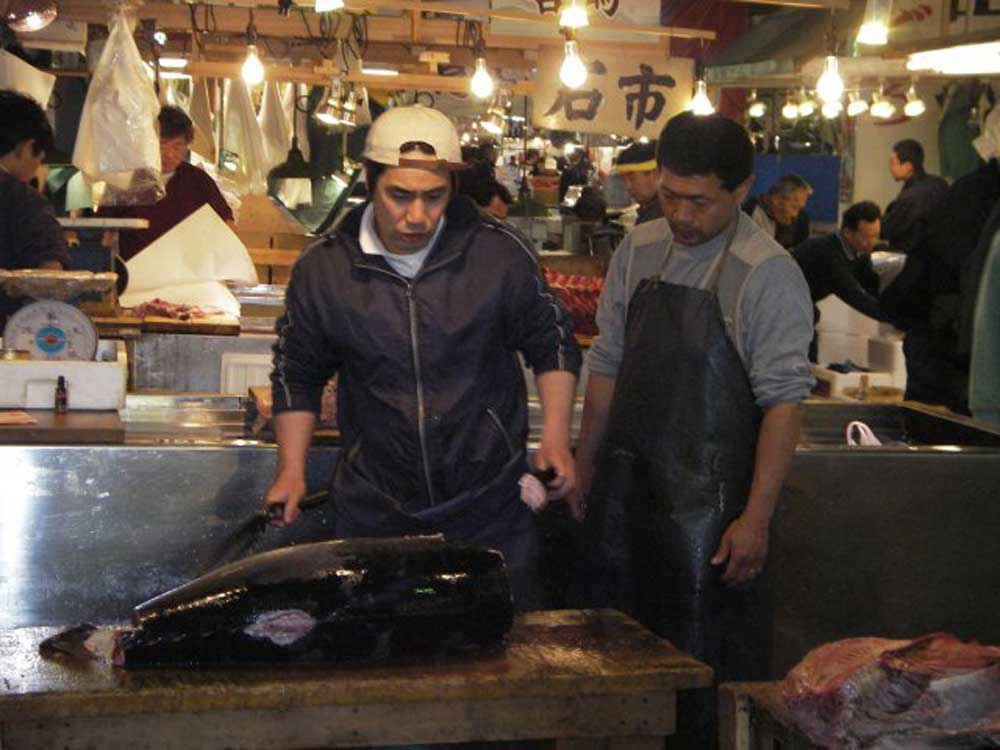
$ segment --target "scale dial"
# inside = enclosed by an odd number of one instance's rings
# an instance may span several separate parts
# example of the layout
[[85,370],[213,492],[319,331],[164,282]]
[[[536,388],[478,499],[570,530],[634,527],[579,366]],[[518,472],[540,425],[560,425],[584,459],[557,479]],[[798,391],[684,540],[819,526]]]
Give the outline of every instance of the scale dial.
[[21,308],[9,318],[3,333],[4,347],[29,351],[33,360],[94,360],[98,344],[98,335],[95,327],[87,315],[77,308],[64,302],[53,300],[40,300]]

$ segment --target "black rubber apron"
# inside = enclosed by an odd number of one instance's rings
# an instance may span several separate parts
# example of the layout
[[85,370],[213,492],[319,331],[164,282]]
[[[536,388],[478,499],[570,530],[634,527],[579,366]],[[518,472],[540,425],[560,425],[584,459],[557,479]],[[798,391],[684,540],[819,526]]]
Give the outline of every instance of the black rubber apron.
[[[670,245],[659,276],[642,280],[630,301],[626,324],[624,357],[616,381],[606,437],[588,503],[586,537],[591,550],[596,552],[584,585],[594,585],[591,594],[627,612],[683,650],[713,666],[717,680],[765,678],[768,666],[769,614],[761,578],[740,589],[728,588],[720,578],[726,567],[709,564],[725,529],[744,510],[753,475],[757,437],[762,416],[740,357],[728,334],[717,296],[718,284],[736,229],[735,223],[727,236],[723,250],[698,289],[664,281],[673,250]],[[715,692],[696,691],[680,704],[678,736],[686,748],[713,746]]]

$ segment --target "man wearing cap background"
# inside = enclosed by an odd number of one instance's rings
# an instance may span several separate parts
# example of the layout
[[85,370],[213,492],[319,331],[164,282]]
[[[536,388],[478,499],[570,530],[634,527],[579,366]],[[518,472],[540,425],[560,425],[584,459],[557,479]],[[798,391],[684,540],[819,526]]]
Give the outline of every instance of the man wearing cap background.
[[656,140],[644,143],[637,140],[619,154],[615,161],[616,169],[622,176],[624,185],[630,196],[639,205],[636,225],[664,217],[657,196],[658,178],[656,162]]
[[525,444],[528,428],[526,389],[518,351],[534,371],[543,413],[541,442],[533,463],[539,468],[553,467],[557,476],[549,485],[550,500],[572,491],[576,477],[569,445],[570,413],[581,358],[566,311],[549,291],[528,244],[508,227],[483,215],[468,198],[456,195],[454,172],[462,166],[458,133],[445,115],[423,106],[391,108],[371,125],[363,155],[370,201],[348,214],[335,231],[312,245],[293,266],[284,315],[278,322],[272,383],[279,461],[277,478],[265,497],[268,503],[285,502],[283,523],[293,522],[305,490],[305,460],[324,382],[339,372],[338,418],[344,444],[331,487],[338,537],[435,534],[499,549],[505,556],[517,607],[534,607],[538,543],[531,511],[519,499],[518,481],[527,468]]

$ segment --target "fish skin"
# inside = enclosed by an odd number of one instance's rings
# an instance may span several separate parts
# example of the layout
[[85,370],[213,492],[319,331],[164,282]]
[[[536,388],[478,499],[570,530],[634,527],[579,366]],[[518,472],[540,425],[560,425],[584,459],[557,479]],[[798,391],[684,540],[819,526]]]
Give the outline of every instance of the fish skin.
[[498,647],[513,622],[513,604],[502,555],[494,550],[447,542],[439,537],[334,540],[273,550],[222,567],[133,608],[133,627],[117,633],[115,663],[128,669],[157,667],[172,668],[361,664],[429,659]]

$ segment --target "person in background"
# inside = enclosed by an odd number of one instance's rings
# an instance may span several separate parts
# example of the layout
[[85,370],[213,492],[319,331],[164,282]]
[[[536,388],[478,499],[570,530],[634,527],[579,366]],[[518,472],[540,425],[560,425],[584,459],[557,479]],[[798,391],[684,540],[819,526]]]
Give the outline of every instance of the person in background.
[[[769,524],[799,436],[801,402],[814,385],[807,354],[814,323],[808,286],[791,256],[739,209],[752,184],[753,148],[745,128],[721,115],[697,116],[687,112],[674,116],[663,129],[658,143],[659,197],[665,220],[648,222],[631,231],[613,255],[596,314],[599,332],[589,353],[589,376],[576,455],[578,488],[571,498],[571,510],[585,522],[585,549],[606,551],[588,570],[586,589],[610,591],[607,602],[577,601],[574,605],[623,607],[659,635],[714,667],[717,681],[762,679],[769,673],[769,609],[762,577],[767,559]],[[715,746],[715,693],[696,691],[679,696],[677,747],[699,749]]]
[[[509,205],[512,201],[510,193],[503,185],[496,180],[493,167],[488,162],[474,157],[472,161],[467,161],[467,168],[458,172],[458,194],[466,196],[472,200],[484,213],[501,221],[507,217]],[[463,148],[463,160],[467,152]]]
[[881,237],[889,242],[891,249],[908,253],[915,241],[917,234],[930,211],[944,196],[948,189],[948,183],[939,176],[927,174],[924,169],[924,150],[920,143],[912,139],[905,139],[896,143],[893,147],[889,162],[889,170],[894,180],[904,183],[896,200],[889,204],[882,220]]
[[742,208],[748,215],[783,247],[790,250],[810,237],[810,220],[804,208],[813,188],[799,175],[786,174],[773,183],[766,193],[752,198],[744,203]]
[[570,186],[577,185],[588,185],[590,180],[591,163],[585,148],[581,147],[576,147],[566,160],[560,176],[558,192],[558,202],[562,203]]
[[1000,231],[992,235],[989,252],[985,261],[980,281],[977,302],[975,306],[969,387],[969,406],[975,419],[991,423],[995,428],[1000,428]]
[[502,183],[495,181],[493,185],[493,192],[487,205],[484,207],[486,212],[495,218],[501,221],[505,220],[509,213],[509,208],[513,201],[513,197],[510,192]]
[[[792,256],[799,265],[808,284],[813,303],[814,319],[818,324],[820,312],[816,303],[833,294],[862,314],[880,321],[886,318],[878,303],[879,279],[872,266],[870,256],[879,240],[881,211],[874,202],[864,201],[852,205],[843,215],[840,231],[823,237],[809,239],[792,250]],[[817,362],[817,340],[814,334],[810,348],[810,361]]]
[[123,260],[128,260],[190,215],[207,203],[235,231],[235,224],[233,212],[214,181],[205,171],[185,161],[189,145],[194,139],[194,126],[189,116],[180,108],[173,106],[163,106],[158,115],[161,165],[167,195],[152,206],[127,206],[101,207],[99,215],[120,218],[142,218],[149,221],[149,229],[122,231],[119,238],[119,254]]
[[455,194],[453,173],[463,167],[457,130],[444,114],[419,105],[388,109],[369,129],[363,154],[370,201],[349,213],[334,231],[308,248],[294,265],[286,299],[286,314],[278,320],[272,381],[279,470],[265,501],[285,504],[283,523],[294,522],[305,490],[305,462],[324,383],[338,373],[339,424],[344,444],[332,483],[337,537],[390,536],[442,533],[448,538],[495,548],[504,554],[517,607],[537,607],[538,536],[531,510],[519,497],[518,481],[527,469],[528,409],[520,352],[535,375],[543,415],[540,445],[533,459],[536,468],[553,468],[558,476],[549,484],[551,500],[573,491],[575,472],[570,447],[570,415],[581,358],[567,312],[549,290],[532,252],[516,232],[483,216],[469,200]]
[[637,141],[622,151],[615,160],[615,168],[621,174],[625,188],[631,198],[639,205],[636,221],[636,225],[664,217],[657,195],[658,179],[656,163],[656,140],[644,143]]
[[[43,109],[34,99],[10,90],[0,90],[0,268],[11,270],[35,268],[61,270],[69,266],[70,258],[64,234],[48,201],[29,184],[42,163],[46,152],[53,148],[53,132]],[[20,306],[20,302],[0,292],[0,334],[7,317]]]

